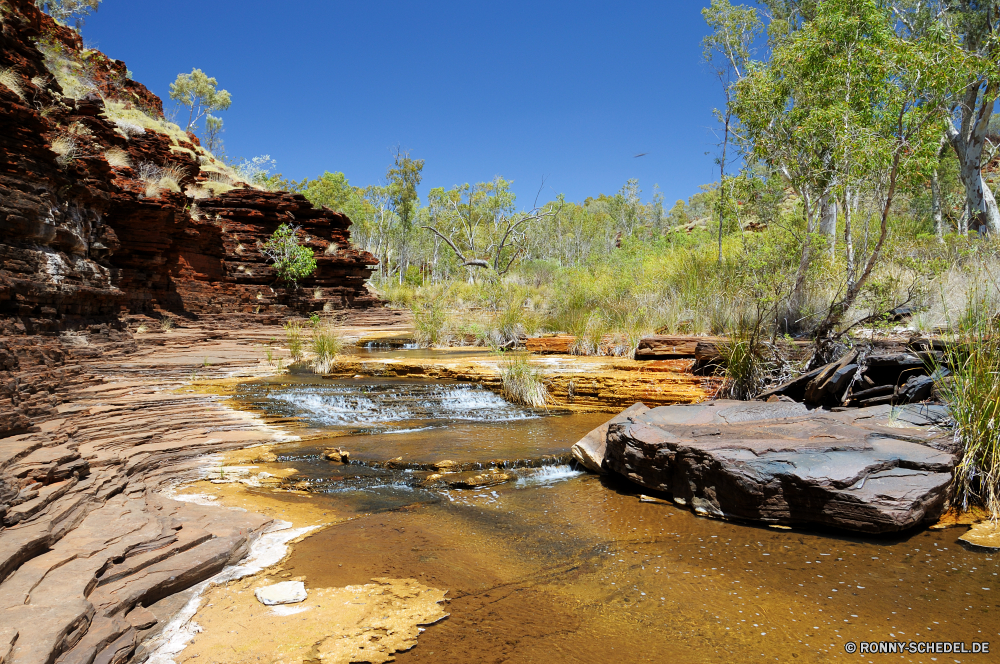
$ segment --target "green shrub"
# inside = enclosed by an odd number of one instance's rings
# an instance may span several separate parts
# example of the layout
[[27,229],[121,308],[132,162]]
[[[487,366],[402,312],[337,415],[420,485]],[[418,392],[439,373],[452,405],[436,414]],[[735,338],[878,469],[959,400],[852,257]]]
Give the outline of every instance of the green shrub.
[[299,228],[285,224],[281,224],[268,241],[261,246],[262,253],[273,263],[275,271],[280,280],[296,285],[299,280],[306,278],[313,274],[317,266],[312,250],[299,244],[297,233]]
[[728,398],[742,400],[751,399],[763,390],[771,373],[771,366],[766,357],[766,348],[753,336],[736,334],[727,342],[719,343],[718,347],[722,362],[725,381],[719,395]]
[[290,353],[292,362],[296,363],[301,361],[303,357],[304,344],[302,324],[297,321],[289,321],[285,322],[284,327],[286,335],[286,344]]
[[433,299],[419,304],[413,302],[411,309],[414,316],[415,330],[415,339],[418,344],[429,347],[440,345],[448,341],[448,335],[446,331],[448,320],[447,314],[440,299]]

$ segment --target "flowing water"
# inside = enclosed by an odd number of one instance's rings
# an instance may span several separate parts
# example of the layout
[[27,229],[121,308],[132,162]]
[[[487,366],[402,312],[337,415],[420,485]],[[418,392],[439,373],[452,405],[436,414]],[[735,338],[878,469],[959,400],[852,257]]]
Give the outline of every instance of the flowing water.
[[[450,618],[425,630],[414,650],[397,655],[398,662],[628,662],[841,661],[986,662],[1000,652],[1000,556],[966,550],[955,541],[964,529],[924,530],[886,538],[856,537],[840,533],[773,529],[701,518],[670,504],[640,502],[635,486],[573,470],[565,454],[573,442],[609,416],[544,414],[517,408],[478,386],[410,381],[285,379],[244,384],[237,398],[247,406],[322,437],[285,447],[277,465],[291,466],[312,483],[314,500],[345,520],[297,544],[285,567],[315,588],[367,583],[373,577],[415,578],[432,587],[448,589]],[[447,459],[470,469],[494,464],[509,468],[516,478],[502,485],[462,490],[426,481],[432,464]],[[990,642],[991,654],[848,654],[845,645],[860,642]],[[332,445],[351,451],[351,465],[334,464],[318,458],[321,450]]]

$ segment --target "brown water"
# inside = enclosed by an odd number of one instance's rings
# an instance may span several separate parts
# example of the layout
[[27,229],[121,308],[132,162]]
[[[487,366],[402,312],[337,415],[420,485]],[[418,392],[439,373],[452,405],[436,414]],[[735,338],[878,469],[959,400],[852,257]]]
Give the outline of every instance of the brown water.
[[[410,382],[380,383],[298,381],[248,387],[240,399],[275,416],[297,418],[317,430],[351,435],[292,446],[281,460],[312,480],[318,500],[333,513],[355,518],[325,530],[297,545],[285,567],[315,588],[365,583],[374,577],[416,578],[430,586],[448,589],[450,617],[421,634],[417,648],[397,656],[399,662],[578,662],[865,661],[989,661],[997,655],[846,654],[847,641],[989,641],[994,654],[1000,650],[1000,556],[964,550],[955,540],[964,529],[913,532],[890,538],[860,538],[837,533],[779,530],[701,518],[672,505],[640,502],[634,486],[576,472],[550,456],[561,452],[606,416],[535,416],[474,390]],[[413,468],[442,458],[466,461],[521,460],[517,481],[486,489],[465,491],[421,485],[428,472]],[[343,466],[320,461],[316,452],[331,443],[346,448],[366,463]],[[377,463],[401,456],[414,467],[393,470]],[[456,417],[459,401],[469,409]]]

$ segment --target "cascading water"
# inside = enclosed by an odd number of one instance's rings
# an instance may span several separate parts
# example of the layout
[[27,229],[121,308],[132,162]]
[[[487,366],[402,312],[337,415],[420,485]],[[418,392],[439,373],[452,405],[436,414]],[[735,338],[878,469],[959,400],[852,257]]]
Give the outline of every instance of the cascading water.
[[[608,418],[608,414],[557,415],[521,409],[477,386],[398,380],[283,379],[246,385],[238,399],[270,416],[300,423],[304,441],[283,446],[271,472],[294,469],[294,482],[308,481],[309,498],[288,497],[327,510],[336,524],[300,542],[284,565],[289,575],[305,577],[313,588],[365,584],[378,577],[412,578],[449,592],[448,619],[427,629],[416,648],[396,655],[397,662],[445,664],[485,660],[579,662],[829,661],[844,654],[847,642],[986,640],[999,635],[993,614],[1000,570],[995,555],[966,551],[954,542],[961,530],[930,530],[879,539],[760,527],[698,517],[659,498],[639,500],[635,485],[579,472],[567,464],[566,452],[575,441]],[[330,446],[350,451],[350,464],[329,462],[319,455]],[[902,661],[930,661],[925,656],[905,656]]]
[[[439,500],[445,495],[454,500],[449,482],[461,481],[474,486],[477,474],[492,471],[502,473],[511,487],[544,486],[581,474],[569,466],[568,448],[583,433],[604,421],[605,415],[557,415],[518,407],[479,385],[392,379],[388,380],[357,379],[336,381],[287,377],[279,381],[264,381],[242,385],[238,398],[272,416],[294,420],[310,430],[327,432],[331,436],[300,445],[281,457],[299,470],[298,479],[309,481],[311,491],[335,494],[366,511],[379,508],[392,509],[404,504]],[[325,447],[340,447],[352,453],[350,465],[330,464],[319,457]],[[427,481],[441,461],[451,462],[450,473],[439,482]]]
[[298,416],[320,426],[371,427],[402,422],[418,423],[423,426],[444,424],[454,421],[483,422],[503,422],[534,418],[538,415],[512,405],[493,393],[477,385],[463,384],[446,385],[412,382],[402,382],[371,384],[357,382],[291,386],[275,394],[273,398],[285,404]]

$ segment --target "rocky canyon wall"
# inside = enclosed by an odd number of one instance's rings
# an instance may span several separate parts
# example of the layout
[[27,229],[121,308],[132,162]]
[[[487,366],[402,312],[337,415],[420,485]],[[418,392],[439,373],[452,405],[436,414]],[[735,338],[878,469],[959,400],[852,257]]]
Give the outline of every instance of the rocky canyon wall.
[[[60,381],[52,374],[76,348],[66,340],[82,330],[89,338],[126,351],[131,338],[122,321],[127,315],[171,313],[187,320],[233,316],[244,325],[318,311],[363,310],[381,305],[365,284],[377,260],[350,247],[350,220],[343,214],[315,208],[302,195],[261,190],[238,180],[235,172],[202,148],[197,138],[162,120],[162,101],[141,84],[128,78],[125,64],[83,46],[78,33],[58,25],[28,0],[0,1],[0,353],[0,436],[18,432],[44,419],[47,384]],[[299,226],[301,239],[315,252],[318,268],[295,288],[280,282],[258,248],[283,222]]]

